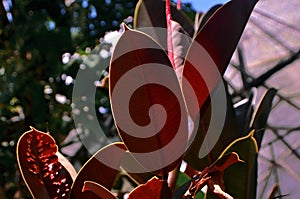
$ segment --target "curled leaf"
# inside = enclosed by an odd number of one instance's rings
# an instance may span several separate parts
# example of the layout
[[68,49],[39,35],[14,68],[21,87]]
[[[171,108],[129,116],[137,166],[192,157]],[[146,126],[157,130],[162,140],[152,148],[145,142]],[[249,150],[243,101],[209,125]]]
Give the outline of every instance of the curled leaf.
[[37,130],[31,127],[31,129],[23,134],[19,140],[17,146],[17,159],[22,176],[33,197],[37,199],[58,199],[69,198],[72,182],[73,182],[72,177],[68,170],[71,168],[71,172],[74,176],[74,169],[71,165],[66,159],[62,158],[62,154],[58,154],[58,149],[54,139],[48,134]]

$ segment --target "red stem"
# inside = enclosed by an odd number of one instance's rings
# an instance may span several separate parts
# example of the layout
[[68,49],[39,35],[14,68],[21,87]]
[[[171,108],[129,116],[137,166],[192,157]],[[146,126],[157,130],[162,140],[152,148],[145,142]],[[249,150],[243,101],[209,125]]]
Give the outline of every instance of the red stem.
[[181,163],[180,165],[179,163],[175,169],[170,172],[169,171],[168,182],[169,188],[174,192],[177,180],[179,173]]
[[172,35],[172,31],[171,20],[172,20],[170,4],[170,0],[166,0],[166,14],[167,30],[167,44],[168,52],[168,56],[174,69],[176,69],[175,66],[174,56],[173,49]]
[[177,3],[177,10],[181,10],[181,0],[178,0]]

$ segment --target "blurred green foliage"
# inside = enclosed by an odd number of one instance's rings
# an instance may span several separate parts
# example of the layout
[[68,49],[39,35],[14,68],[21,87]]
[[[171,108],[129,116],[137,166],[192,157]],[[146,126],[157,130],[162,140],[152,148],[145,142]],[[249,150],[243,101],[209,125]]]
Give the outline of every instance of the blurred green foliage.
[[65,65],[62,61],[62,56],[66,53],[73,54],[77,52],[81,55],[87,54],[86,47],[93,47],[99,43],[99,38],[103,36],[107,30],[119,30],[119,24],[125,19],[133,14],[137,0],[75,0],[53,0],[4,0],[0,5],[0,128],[0,181],[1,193],[5,192],[5,196],[0,194],[0,198],[12,198],[23,186],[18,171],[15,156],[16,141],[23,132],[29,130],[29,126],[33,126],[42,130],[49,130],[59,144],[74,126],[71,113],[72,84],[68,81],[68,77],[75,78],[81,60],[77,59],[73,64]]
[[[22,133],[29,130],[29,126],[33,126],[41,130],[50,132],[60,146],[67,135],[75,128],[72,118],[72,96],[73,82],[84,57],[89,54],[90,50],[100,43],[99,38],[103,37],[107,31],[120,30],[120,23],[124,20],[131,23],[134,10],[137,0],[19,0],[3,0],[0,6],[0,198],[24,197],[28,194],[18,171],[15,154],[16,142]],[[73,158],[81,159],[81,164],[90,156],[83,146]],[[195,15],[190,4],[182,6],[191,18]],[[105,98],[107,94],[106,90],[97,89],[96,98]],[[107,119],[109,113],[97,113],[99,121]],[[103,106],[109,108],[109,102],[100,100],[96,107]],[[72,62],[68,61],[73,58]]]

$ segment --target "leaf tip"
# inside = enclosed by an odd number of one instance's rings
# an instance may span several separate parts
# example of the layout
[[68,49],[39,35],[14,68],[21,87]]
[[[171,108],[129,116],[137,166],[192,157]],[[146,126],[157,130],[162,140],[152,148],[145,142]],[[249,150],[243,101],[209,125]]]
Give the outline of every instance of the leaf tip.
[[37,131],[37,129],[36,129],[32,126],[30,126],[31,131]]
[[125,32],[129,30],[130,29],[123,21],[121,25],[121,26],[124,31]]
[[254,137],[255,130],[253,129],[249,134],[247,137],[251,138],[253,141],[255,149],[255,151],[257,154],[259,150],[257,142],[255,138]]

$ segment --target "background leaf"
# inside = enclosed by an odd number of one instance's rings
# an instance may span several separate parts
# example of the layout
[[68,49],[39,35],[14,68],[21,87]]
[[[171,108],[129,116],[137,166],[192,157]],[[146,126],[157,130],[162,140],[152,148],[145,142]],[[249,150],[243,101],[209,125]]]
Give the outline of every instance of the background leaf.
[[267,123],[268,118],[270,113],[272,109],[272,102],[275,96],[276,96],[277,90],[273,88],[271,88],[265,92],[259,103],[253,116],[253,118],[250,125],[251,128],[255,129],[255,131],[257,131],[254,136],[257,142],[258,146],[258,148],[260,148],[264,133]]
[[257,90],[254,88],[247,93],[245,98],[234,104],[237,122],[238,127],[239,131],[243,133],[243,135],[247,135],[251,129],[250,128],[250,123],[252,119],[254,110],[255,102],[257,95]]
[[71,176],[69,172],[59,159],[57,155],[57,147],[55,142],[53,138],[48,134],[37,130],[33,128],[29,131],[25,132],[19,140],[17,146],[17,158],[22,176],[33,197],[39,199],[69,198],[71,186],[73,181]]
[[[272,109],[272,102],[275,96],[276,96],[277,90],[276,90],[272,88],[268,90],[267,90],[262,97],[252,117],[252,120],[248,128],[255,129],[256,133],[255,132],[254,137],[257,143],[258,149],[259,151],[261,147],[261,143],[263,138],[269,115]],[[256,159],[254,163],[252,174],[250,180],[250,189],[255,197],[256,194],[258,172],[258,163],[257,158],[258,160],[258,155],[257,153],[256,158]]]

